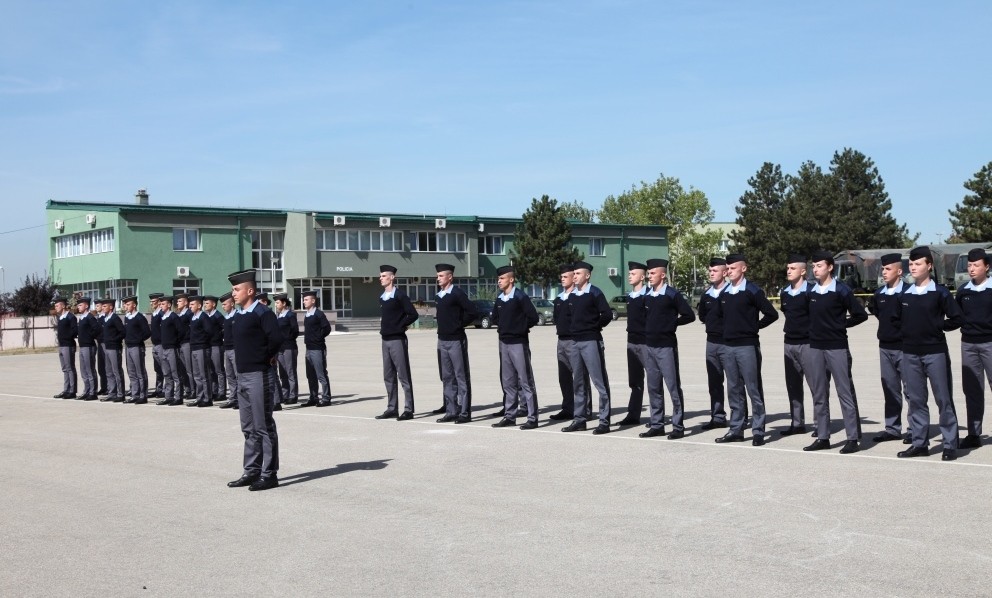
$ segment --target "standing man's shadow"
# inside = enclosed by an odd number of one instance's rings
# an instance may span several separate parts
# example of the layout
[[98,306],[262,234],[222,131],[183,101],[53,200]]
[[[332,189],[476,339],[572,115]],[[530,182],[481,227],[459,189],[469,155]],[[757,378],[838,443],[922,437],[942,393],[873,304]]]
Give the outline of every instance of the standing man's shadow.
[[290,485],[312,481],[330,476],[337,475],[353,471],[372,470],[380,470],[385,468],[391,459],[382,459],[364,462],[358,462],[339,464],[331,468],[303,473],[293,475],[280,479],[280,486],[284,487]]

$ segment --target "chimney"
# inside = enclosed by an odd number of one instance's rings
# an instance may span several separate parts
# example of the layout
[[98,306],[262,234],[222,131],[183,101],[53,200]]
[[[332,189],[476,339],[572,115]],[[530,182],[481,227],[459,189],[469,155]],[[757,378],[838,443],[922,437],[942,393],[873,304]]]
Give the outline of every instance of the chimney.
[[146,190],[142,188],[138,190],[135,196],[137,205],[141,205],[146,206],[149,204],[149,196]]

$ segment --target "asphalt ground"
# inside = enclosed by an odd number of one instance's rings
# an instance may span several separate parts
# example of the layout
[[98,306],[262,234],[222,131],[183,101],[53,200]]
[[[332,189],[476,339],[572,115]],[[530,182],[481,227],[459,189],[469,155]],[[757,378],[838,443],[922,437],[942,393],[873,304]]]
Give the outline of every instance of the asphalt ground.
[[[839,406],[833,401],[834,449],[812,454],[800,450],[811,438],[770,436],[767,446],[713,443],[725,430],[698,431],[708,412],[702,325],[693,323],[679,332],[689,435],[682,440],[638,439],[639,427],[600,436],[560,433],[563,424],[545,419],[559,405],[553,328],[535,328],[531,338],[543,427],[530,431],[490,428],[500,400],[495,330],[469,331],[476,421],[466,425],[438,424],[430,411],[442,403],[432,331],[411,331],[410,348],[418,413],[412,422],[374,420],[385,408],[379,340],[374,332],[328,338],[334,406],[278,412],[282,487],[261,493],[225,487],[241,473],[243,441],[236,411],[56,400],[62,382],[55,354],[0,357],[0,596],[286,596],[733,595],[910,596],[992,595],[992,446],[963,452],[956,462],[941,462],[936,425],[929,458],[896,459],[901,443],[872,444],[869,438],[883,427],[874,320],[850,331],[856,383],[866,439],[861,453],[839,455],[843,437]],[[780,321],[762,333],[764,383],[771,430],[787,427]],[[627,401],[624,320],[604,330],[615,421],[623,417]],[[956,382],[960,381],[957,332],[949,335]],[[962,418],[965,404],[958,384],[955,399]]]

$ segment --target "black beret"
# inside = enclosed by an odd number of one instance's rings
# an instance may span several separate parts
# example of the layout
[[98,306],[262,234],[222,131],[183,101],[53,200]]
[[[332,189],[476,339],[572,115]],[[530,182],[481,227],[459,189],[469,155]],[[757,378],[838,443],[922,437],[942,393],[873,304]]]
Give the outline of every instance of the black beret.
[[256,271],[252,269],[232,273],[228,277],[230,284],[235,285],[249,282],[254,284],[256,280]]
[[787,258],[787,264],[796,263],[801,263],[806,264],[807,260],[805,256],[797,253],[790,253]]
[[989,259],[988,255],[984,249],[978,248],[974,248],[968,252],[968,258],[967,258],[969,262],[975,262],[981,260],[987,264],[989,263]]
[[316,298],[318,294],[318,290],[309,290],[301,292],[301,297],[311,297]]
[[133,302],[137,303],[137,296],[135,295],[131,295],[133,296],[128,296],[121,299],[122,303],[125,303],[130,301]]
[[174,295],[174,299],[188,299],[189,297],[190,296],[186,293],[178,293]]
[[884,266],[892,264],[901,263],[902,256],[898,253],[889,253],[881,256],[880,261],[882,266]]
[[634,269],[646,270],[648,269],[646,265],[642,263],[632,261],[628,261],[628,270],[636,270]]
[[833,255],[831,252],[823,250],[819,250],[812,253],[811,260],[813,262],[825,261],[833,266],[834,260]]
[[216,303],[219,299],[215,296],[209,295],[204,295],[203,298],[204,301],[212,301]]
[[152,293],[148,295],[148,299],[151,300],[156,300],[161,299],[164,295],[163,293],[157,292],[156,293]]
[[192,295],[188,297],[188,299],[191,303],[192,302],[194,301],[203,303],[202,302],[204,298],[202,295]]
[[81,297],[77,299],[77,305],[81,303],[85,303],[85,304],[89,305],[92,303],[90,298],[88,297]]
[[279,293],[273,295],[273,300],[282,301],[288,301],[288,295],[285,293]]
[[233,294],[230,292],[226,292],[228,293],[225,293],[219,297],[219,301],[222,302],[229,300],[229,299],[233,299]]
[[397,268],[393,266],[389,265],[381,265],[380,268],[380,273],[391,272],[389,273],[396,274],[397,270]]
[[646,264],[648,269],[663,268],[667,268],[669,264],[668,260],[657,258],[649,259]]
[[454,273],[455,267],[454,265],[441,263],[435,265],[436,270],[438,273],[448,271]]
[[723,266],[727,264],[727,260],[725,258],[717,257],[711,257],[709,264],[710,267],[715,266]]
[[262,293],[257,293],[255,297],[257,300],[264,301],[268,302],[269,300],[268,294],[265,292],[260,292]]
[[115,305],[116,303],[115,299],[109,298],[103,298],[99,300],[98,299],[98,303],[106,305],[108,304],[111,305]]
[[593,269],[593,265],[583,261],[579,261],[575,263],[574,262],[573,266],[575,270],[581,269],[585,269],[591,272]]
[[932,260],[932,254],[930,248],[927,246],[918,246],[920,247],[913,248],[910,253],[909,258],[912,261],[918,260],[924,258],[928,258]]
[[502,266],[497,268],[496,272],[497,276],[502,276],[502,275],[515,272],[513,266],[508,265],[506,266]]
[[52,302],[52,305],[59,304],[57,303],[62,303],[67,305],[68,303],[67,299],[63,297],[55,297]]
[[559,268],[560,273],[564,273],[573,272],[575,269],[574,264],[570,263],[566,264],[562,264]]
[[744,255],[739,253],[733,253],[726,256],[726,263],[731,264],[739,262],[746,262]]
[[166,302],[170,303],[170,304],[174,302],[174,297],[172,296],[163,295],[162,297],[159,297],[159,301]]

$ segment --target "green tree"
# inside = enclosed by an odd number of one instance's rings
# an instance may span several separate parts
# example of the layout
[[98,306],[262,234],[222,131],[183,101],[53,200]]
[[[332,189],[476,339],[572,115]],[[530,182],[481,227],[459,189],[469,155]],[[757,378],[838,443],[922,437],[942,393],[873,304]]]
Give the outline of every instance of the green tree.
[[576,200],[569,202],[563,202],[559,204],[559,208],[565,218],[571,220],[575,220],[587,223],[593,223],[597,215],[596,210],[586,207]]
[[530,207],[522,216],[522,222],[516,226],[514,244],[509,253],[518,279],[530,283],[536,283],[547,286],[558,281],[560,264],[581,260],[583,256],[576,248],[570,246],[571,238],[571,227],[556,200],[544,195],[539,199],[534,198]]
[[971,193],[964,196],[962,203],[956,204],[954,209],[949,211],[953,235],[955,242],[981,242],[992,241],[992,162],[988,162],[973,177],[962,185]]
[[829,209],[828,214],[832,222],[832,244],[824,242],[824,247],[837,249],[878,248],[898,247],[909,234],[905,225],[899,225],[891,213],[892,204],[878,170],[873,161],[862,153],[846,147],[842,152],[835,152],[830,167],[831,182],[821,204]]
[[40,278],[37,274],[26,276],[22,286],[13,293],[7,306],[14,312],[21,316],[39,316],[49,314],[52,308],[52,302],[57,293],[58,289],[47,274]]
[[690,186],[687,191],[681,184],[678,178],[661,175],[652,183],[642,182],[617,196],[609,195],[598,212],[599,222],[608,223],[642,225],[666,225],[668,229],[670,276],[675,286],[687,290],[693,285],[694,263],[700,273],[700,265],[708,262],[710,255],[717,250],[720,237],[720,231],[706,231],[704,227],[712,222],[714,213],[704,192]]
[[769,288],[784,277],[782,264],[788,251],[788,240],[782,238],[784,233],[783,212],[789,183],[787,177],[783,175],[780,165],[765,162],[755,175],[748,179],[749,189],[742,195],[736,208],[738,229],[730,234],[733,251],[745,254],[749,264],[747,277],[761,286]]

